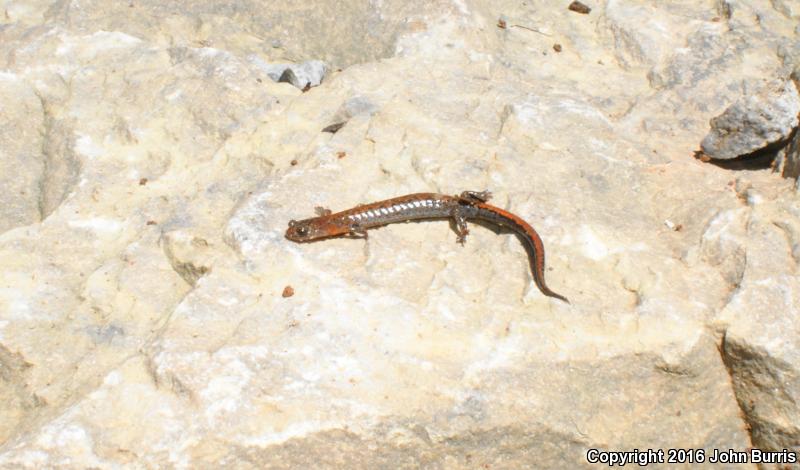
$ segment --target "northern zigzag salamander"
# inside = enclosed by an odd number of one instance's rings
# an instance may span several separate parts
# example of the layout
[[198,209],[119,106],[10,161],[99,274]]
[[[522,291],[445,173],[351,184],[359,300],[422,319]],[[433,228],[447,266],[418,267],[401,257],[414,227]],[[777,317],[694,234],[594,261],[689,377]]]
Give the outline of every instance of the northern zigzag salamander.
[[393,223],[424,219],[437,219],[454,218],[459,243],[464,243],[468,232],[466,221],[470,219],[485,221],[500,226],[508,228],[517,234],[522,240],[529,257],[535,283],[543,294],[569,303],[567,298],[549,289],[545,283],[544,272],[544,261],[545,253],[542,241],[536,231],[525,221],[512,213],[486,203],[491,196],[489,192],[464,191],[458,197],[434,193],[417,193],[358,206],[341,212],[333,213],[327,209],[317,208],[318,217],[297,221],[291,220],[285,235],[287,239],[297,242],[307,242],[340,235],[367,238],[368,229]]

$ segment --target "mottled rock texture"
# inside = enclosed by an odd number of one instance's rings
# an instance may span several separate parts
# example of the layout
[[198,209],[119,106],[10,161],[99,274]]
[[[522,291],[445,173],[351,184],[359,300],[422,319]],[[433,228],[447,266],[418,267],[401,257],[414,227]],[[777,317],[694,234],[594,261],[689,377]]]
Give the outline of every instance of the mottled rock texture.
[[[287,2],[223,1],[6,1],[0,11],[0,468],[588,468],[586,449],[624,450],[654,448],[800,450],[800,206],[794,182],[767,168],[727,168],[693,159],[714,118],[775,81],[786,84],[799,65],[800,11],[794,1],[587,1],[589,15],[568,10],[569,2],[500,0]],[[547,249],[547,284],[571,299],[571,305],[543,296],[533,285],[524,251],[515,236],[475,224],[463,248],[446,221],[394,225],[373,231],[368,240],[342,239],[299,245],[282,238],[288,219],[311,217],[315,205],[338,209],[412,192],[492,189],[495,204],[523,217],[539,230]],[[276,69],[291,69],[297,83],[275,82]],[[299,71],[323,82],[302,92]]]
[[774,144],[782,143],[791,137],[798,125],[798,116],[800,112],[800,97],[793,81],[790,79],[767,84],[757,93],[751,94],[739,100],[729,107],[719,116],[712,119],[710,123],[713,130],[702,140],[702,149],[705,154],[713,158],[725,160],[745,156]]

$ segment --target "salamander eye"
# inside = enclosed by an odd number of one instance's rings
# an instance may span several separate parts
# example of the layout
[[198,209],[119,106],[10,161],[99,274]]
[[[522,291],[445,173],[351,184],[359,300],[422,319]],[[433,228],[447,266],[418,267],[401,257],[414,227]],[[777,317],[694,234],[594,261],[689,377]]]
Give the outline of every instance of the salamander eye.
[[309,231],[308,227],[304,226],[302,226],[297,228],[297,234],[300,236],[307,236],[309,232]]
[[297,221],[293,219],[289,221],[288,226],[291,227],[295,226],[297,222]]

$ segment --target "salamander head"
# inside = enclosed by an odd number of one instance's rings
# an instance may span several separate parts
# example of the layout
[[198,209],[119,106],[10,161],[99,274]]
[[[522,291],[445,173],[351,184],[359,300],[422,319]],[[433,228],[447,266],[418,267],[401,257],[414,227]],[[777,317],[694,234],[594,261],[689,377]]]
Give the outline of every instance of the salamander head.
[[286,238],[295,242],[307,242],[335,235],[337,233],[330,233],[331,231],[328,223],[320,218],[314,218],[298,221],[290,220],[285,235]]

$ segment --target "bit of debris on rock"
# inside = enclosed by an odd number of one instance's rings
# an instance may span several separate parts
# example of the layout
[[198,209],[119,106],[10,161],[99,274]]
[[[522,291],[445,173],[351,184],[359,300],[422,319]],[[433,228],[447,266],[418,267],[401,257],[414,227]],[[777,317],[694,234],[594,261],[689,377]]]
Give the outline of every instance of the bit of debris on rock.
[[283,290],[282,295],[282,297],[286,298],[290,297],[294,295],[294,290],[292,286],[287,285]]
[[576,0],[571,3],[568,7],[569,10],[582,14],[588,14],[591,12],[591,8],[584,4]]
[[342,151],[340,151],[336,153],[338,159],[341,159],[347,156],[346,152]]
[[141,178],[139,181],[139,185],[142,186],[146,185],[148,181],[148,178]]
[[499,19],[497,25],[497,27],[501,29],[505,29],[507,28],[507,24],[505,20],[501,19]]
[[704,153],[702,150],[698,150],[694,152],[694,158],[701,161],[702,162],[706,163],[712,160],[712,158]]
[[299,162],[295,159],[294,159],[290,161],[290,165],[292,166],[296,166],[298,163]]
[[562,50],[562,48],[561,44],[557,43],[553,45],[553,50],[558,53],[560,53]]
[[671,230],[677,232],[682,230],[684,225],[680,224],[676,224],[667,218],[664,222],[665,226]]
[[340,130],[346,124],[346,120],[345,122],[341,122],[332,124],[322,129],[322,132],[325,132],[334,134]]

